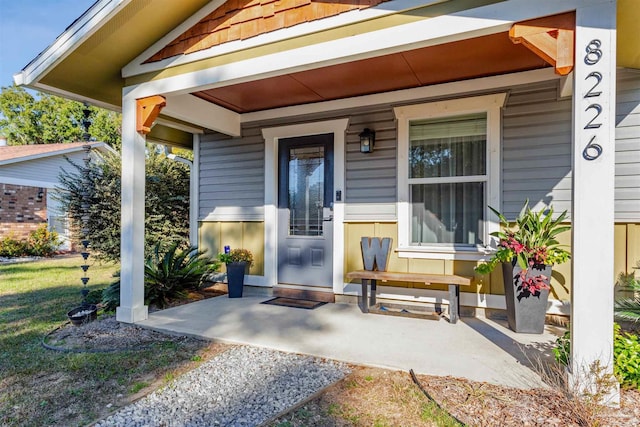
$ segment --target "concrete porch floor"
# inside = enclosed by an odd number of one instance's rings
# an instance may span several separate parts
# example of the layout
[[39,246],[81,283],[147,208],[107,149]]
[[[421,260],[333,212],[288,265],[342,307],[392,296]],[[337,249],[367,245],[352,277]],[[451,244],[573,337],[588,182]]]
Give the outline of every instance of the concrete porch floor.
[[536,360],[551,358],[555,339],[565,331],[561,328],[547,326],[543,335],[516,334],[507,328],[506,322],[495,321],[480,317],[476,318],[464,317],[456,324],[450,324],[444,319],[439,321],[372,314],[363,314],[357,305],[344,303],[327,304],[312,310],[260,304],[272,297],[250,296],[234,299],[221,296],[151,313],[148,319],[138,325],[162,331],[200,337],[216,341],[264,347],[283,351],[312,355],[356,364],[408,371],[412,369],[419,374],[460,377],[520,388],[530,388],[543,385],[535,369]]

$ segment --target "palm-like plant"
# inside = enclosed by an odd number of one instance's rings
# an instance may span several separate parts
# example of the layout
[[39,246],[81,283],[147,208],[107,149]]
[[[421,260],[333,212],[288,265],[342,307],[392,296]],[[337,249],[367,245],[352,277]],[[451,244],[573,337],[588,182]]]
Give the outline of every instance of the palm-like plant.
[[184,296],[186,290],[192,289],[196,290],[202,287],[204,277],[219,267],[219,262],[206,256],[204,251],[199,251],[194,245],[180,250],[177,244],[172,244],[163,254],[160,242],[154,246],[152,254],[145,260],[145,300],[147,304],[153,304],[159,307],[165,307],[171,298]]
[[499,239],[499,247],[490,260],[479,265],[475,270],[482,274],[486,274],[492,271],[500,262],[509,262],[515,258],[519,266],[524,270],[534,265],[552,265],[566,262],[570,257],[570,253],[561,247],[557,239],[557,235],[570,229],[570,225],[562,225],[567,216],[566,210],[553,220],[553,210],[551,206],[548,211],[533,212],[530,208],[527,200],[516,220],[516,229],[509,228],[509,223],[503,214],[494,209],[489,207],[499,218],[504,231],[495,232],[490,234]]
[[630,297],[624,297],[616,299],[614,306],[614,311],[616,319],[634,322],[640,322],[640,280],[636,279],[634,273],[630,274],[621,274],[618,280],[617,286],[618,290],[632,292],[634,296]]

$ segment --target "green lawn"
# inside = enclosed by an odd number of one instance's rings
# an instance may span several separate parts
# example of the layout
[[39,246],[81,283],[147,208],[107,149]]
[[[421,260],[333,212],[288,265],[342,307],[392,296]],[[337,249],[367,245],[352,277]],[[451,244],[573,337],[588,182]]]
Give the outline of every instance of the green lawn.
[[[59,353],[41,347],[41,340],[46,334],[67,321],[66,312],[80,304],[82,258],[75,256],[12,265],[0,264],[0,426],[82,426],[102,418],[135,398],[169,382],[180,374],[223,350],[225,346],[194,340],[159,341],[146,350],[109,353]],[[330,418],[348,422],[353,425],[398,425],[384,417],[395,414],[403,414],[401,425],[457,425],[455,421],[420,394],[405,373],[386,373],[401,378],[387,381],[373,381],[373,375],[360,375],[358,370],[345,383],[344,390],[336,396],[320,397],[324,404],[316,405],[315,412],[325,419]],[[119,267],[91,262],[89,289],[105,288],[113,279],[112,275]],[[308,425],[299,408],[281,419],[275,425]],[[361,385],[355,390],[349,385],[355,382]]]
[[[70,354],[54,352],[43,348],[40,343],[43,336],[66,321],[66,312],[80,304],[82,258],[75,256],[18,264],[0,264],[0,425],[42,426],[47,425],[85,425],[115,408],[127,403],[131,395],[186,363],[205,347],[204,342],[197,345],[171,342],[159,343],[147,350],[102,354]],[[92,266],[88,272],[90,289],[104,288],[113,280],[112,275],[119,267],[91,262]]]

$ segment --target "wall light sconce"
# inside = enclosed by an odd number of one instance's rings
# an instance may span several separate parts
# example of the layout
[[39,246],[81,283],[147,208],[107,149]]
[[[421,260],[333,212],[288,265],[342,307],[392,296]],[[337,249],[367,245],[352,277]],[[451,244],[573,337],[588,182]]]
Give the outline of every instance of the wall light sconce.
[[371,153],[374,151],[375,137],[375,131],[368,129],[370,128],[366,128],[359,134],[360,142],[360,152],[365,153]]
[[44,196],[44,188],[40,187],[38,191],[37,198],[42,199]]

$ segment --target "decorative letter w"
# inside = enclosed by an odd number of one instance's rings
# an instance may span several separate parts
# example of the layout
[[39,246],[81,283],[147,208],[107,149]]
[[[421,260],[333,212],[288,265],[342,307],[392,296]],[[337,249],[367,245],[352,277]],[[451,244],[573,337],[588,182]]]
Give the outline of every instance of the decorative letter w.
[[364,268],[364,269],[370,271],[376,270],[381,271],[386,271],[392,239],[390,238],[385,238],[381,239],[376,237],[371,238],[369,237],[361,237],[361,244]]

